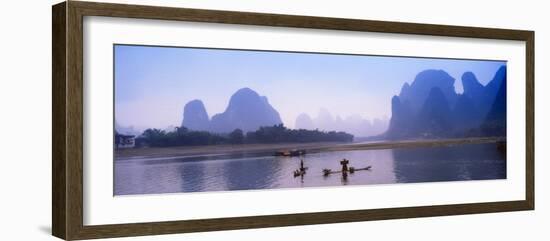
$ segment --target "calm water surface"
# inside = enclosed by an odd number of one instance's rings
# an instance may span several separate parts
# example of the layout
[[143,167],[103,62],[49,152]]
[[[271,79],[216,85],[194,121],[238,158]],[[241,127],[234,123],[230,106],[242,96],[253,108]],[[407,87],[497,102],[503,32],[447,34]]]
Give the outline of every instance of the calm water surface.
[[[160,158],[119,160],[115,161],[115,195],[213,191],[309,187],[425,182],[472,180],[506,179],[506,156],[498,151],[495,144],[476,144],[445,147],[346,151],[313,153],[303,157],[307,172],[303,177],[294,177],[292,173],[299,167],[300,157],[274,157],[270,153],[250,155],[245,154],[218,156],[206,156],[178,158]],[[358,171],[343,178],[341,174],[323,175],[322,170],[326,168],[334,170],[341,170],[339,162],[343,157],[351,161],[349,165],[358,168],[373,166],[370,171]]]

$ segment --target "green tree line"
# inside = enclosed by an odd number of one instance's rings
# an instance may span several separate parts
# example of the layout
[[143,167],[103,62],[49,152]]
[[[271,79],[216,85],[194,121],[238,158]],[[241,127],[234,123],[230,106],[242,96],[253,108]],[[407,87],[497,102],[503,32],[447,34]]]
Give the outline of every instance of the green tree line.
[[230,133],[212,133],[205,131],[196,131],[190,130],[184,127],[177,128],[173,131],[166,131],[158,129],[146,129],[136,140],[136,147],[141,147],[145,146],[158,147],[183,146],[206,145],[229,144],[276,143],[294,143],[317,142],[349,142],[353,141],[354,136],[344,132],[339,132],[333,131],[327,132],[316,130],[294,129],[288,129],[283,124],[273,126],[261,127],[258,130],[245,133],[240,129],[236,129]]

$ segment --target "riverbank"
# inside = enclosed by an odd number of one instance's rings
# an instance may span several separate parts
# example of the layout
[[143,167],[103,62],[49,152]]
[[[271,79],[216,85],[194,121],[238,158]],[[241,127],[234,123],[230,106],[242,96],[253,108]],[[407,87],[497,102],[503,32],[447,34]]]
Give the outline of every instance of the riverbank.
[[143,158],[172,157],[181,157],[207,155],[223,155],[243,153],[259,153],[274,152],[282,150],[295,149],[302,149],[309,153],[317,152],[340,151],[365,150],[382,149],[408,148],[431,147],[460,145],[471,144],[496,143],[497,142],[506,141],[505,137],[482,137],[480,138],[467,138],[445,139],[392,141],[387,141],[360,143],[336,143],[332,142],[314,143],[291,143],[269,144],[252,144],[230,145],[189,146],[181,147],[151,148],[119,149],[115,151],[115,158],[120,160],[124,159]]

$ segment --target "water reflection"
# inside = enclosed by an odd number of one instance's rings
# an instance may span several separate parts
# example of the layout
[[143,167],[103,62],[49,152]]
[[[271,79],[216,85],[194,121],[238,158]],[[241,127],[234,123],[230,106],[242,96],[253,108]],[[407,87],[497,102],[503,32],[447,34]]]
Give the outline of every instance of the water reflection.
[[258,189],[271,188],[275,180],[281,169],[280,166],[281,162],[272,160],[273,158],[266,156],[262,157],[245,159],[237,159],[237,161],[227,161],[222,163],[222,168],[224,171],[225,184],[227,185],[228,190]]
[[205,165],[201,165],[196,163],[192,163],[188,165],[179,165],[177,168],[178,173],[180,174],[181,179],[186,181],[180,183],[180,187],[182,192],[195,192],[204,189],[204,178],[196,178],[205,175]]
[[494,144],[479,144],[475,145],[464,145],[448,147],[428,148],[400,149],[393,150],[393,157],[397,182],[402,183],[429,182],[446,181],[469,180],[501,179],[506,178],[506,165],[505,156],[497,150]]
[[[147,159],[117,160],[115,164],[115,195],[209,191],[309,187],[375,184],[423,182],[496,179],[506,178],[506,165],[505,156],[498,152],[494,144],[477,144],[448,147],[350,151],[328,152],[307,154],[304,159],[304,165],[307,169],[304,175],[294,176],[293,174],[300,166],[300,157],[274,157],[269,153],[208,156],[200,156],[166,159],[159,158]],[[342,170],[340,162],[343,158],[350,160],[349,166],[357,169],[372,166],[373,169],[350,172],[345,175],[336,173],[325,176],[322,169]]]

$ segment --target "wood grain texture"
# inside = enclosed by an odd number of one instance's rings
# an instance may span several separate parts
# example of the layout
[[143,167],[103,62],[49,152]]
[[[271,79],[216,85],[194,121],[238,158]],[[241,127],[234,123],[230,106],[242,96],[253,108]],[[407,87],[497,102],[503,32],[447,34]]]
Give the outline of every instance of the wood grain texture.
[[243,229],[319,224],[381,220],[426,217],[456,215],[528,210],[529,207],[525,201],[512,201],[504,202],[432,206],[381,209],[328,212],[260,216],[212,219],[145,223],[90,226],[85,226],[77,238],[83,239],[151,235],[198,232],[224,230]]
[[133,18],[170,20],[204,22],[267,26],[290,27],[308,28],[334,30],[360,31],[422,35],[465,37],[516,40],[525,40],[531,31],[488,28],[426,24],[365,20],[322,17],[243,12],[176,8],[153,6],[133,5],[87,2],[71,2],[81,9],[83,14],[89,16],[100,16]]
[[52,7],[52,234],[57,237],[66,238],[66,169],[66,160],[65,156],[66,146],[65,138],[66,130],[66,83],[66,73],[65,69],[66,63],[66,23],[65,19],[66,3],[60,3]]
[[[53,28],[52,55],[53,112],[52,183],[52,229],[55,236],[68,240],[179,233],[254,228],[377,220],[511,211],[530,210],[534,209],[534,32],[531,31],[408,23],[285,15],[189,9],[70,1],[53,6],[52,24]],[[292,214],[161,222],[88,226],[83,226],[83,44],[83,16],[101,16],[218,23],[339,30],[458,37],[513,40],[525,41],[526,45],[527,122],[526,135],[526,191],[525,200],[515,200],[499,202],[413,207]]]
[[526,118],[526,172],[526,201],[529,205],[531,210],[535,208],[535,163],[534,159],[535,151],[535,82],[534,78],[535,68],[535,32],[530,32],[525,40],[526,42]]
[[67,101],[66,105],[67,113],[67,131],[66,135],[67,145],[66,155],[67,161],[67,197],[67,210],[68,214],[67,219],[67,234],[69,239],[77,238],[79,233],[83,227],[83,106],[83,23],[82,25],[83,17],[78,6],[69,1],[67,8],[67,91]]

